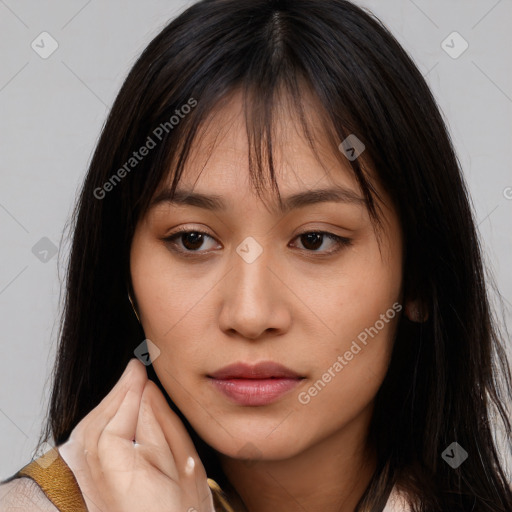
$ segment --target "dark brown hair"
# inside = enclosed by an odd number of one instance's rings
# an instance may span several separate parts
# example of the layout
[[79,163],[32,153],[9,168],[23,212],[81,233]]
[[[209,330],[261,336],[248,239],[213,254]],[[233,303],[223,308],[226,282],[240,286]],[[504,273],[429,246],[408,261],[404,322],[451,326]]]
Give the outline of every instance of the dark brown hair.
[[[504,404],[512,396],[510,371],[496,319],[491,311],[481,250],[466,186],[445,124],[425,80],[403,48],[377,18],[345,0],[203,0],[189,7],[154,38],[134,65],[115,100],[94,153],[73,218],[71,255],[68,268],[65,301],[48,421],[43,437],[63,444],[76,424],[110,391],[144,337],[126,296],[129,282],[129,250],[136,223],[143,216],[158,186],[171,174],[175,188],[199,127],[213,110],[237,90],[244,91],[250,152],[250,172],[256,190],[265,191],[268,181],[277,192],[272,155],[272,111],[284,90],[296,108],[306,133],[311,136],[301,102],[306,92],[318,100],[334,152],[344,159],[337,147],[349,134],[355,134],[367,147],[361,157],[349,162],[363,193],[373,220],[379,224],[374,190],[362,163],[369,163],[399,212],[405,242],[404,285],[405,298],[417,298],[429,310],[428,322],[415,324],[402,317],[399,325],[389,370],[376,397],[370,437],[378,453],[378,467],[356,510],[381,511],[393,484],[407,492],[416,511],[512,511],[512,493],[493,438],[494,423],[504,427],[508,449],[511,442],[511,428]],[[223,478],[212,449],[202,442],[181,414],[210,476],[222,484]],[[455,441],[467,451],[469,458],[455,470],[440,457],[443,451]],[[119,172],[150,137],[157,143],[148,155]],[[174,124],[172,116],[192,99],[197,103]],[[158,383],[152,367],[149,376]]]

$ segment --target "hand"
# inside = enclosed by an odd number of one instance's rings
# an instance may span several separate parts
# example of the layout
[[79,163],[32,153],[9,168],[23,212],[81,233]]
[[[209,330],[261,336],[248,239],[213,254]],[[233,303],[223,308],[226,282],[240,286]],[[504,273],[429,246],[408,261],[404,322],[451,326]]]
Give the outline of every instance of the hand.
[[156,384],[148,379],[144,365],[136,359],[132,359],[114,388],[72,431],[68,441],[58,447],[59,452],[74,474],[82,491],[89,512],[214,512],[212,495],[208,485],[206,473],[189,435],[180,419],[171,409]]

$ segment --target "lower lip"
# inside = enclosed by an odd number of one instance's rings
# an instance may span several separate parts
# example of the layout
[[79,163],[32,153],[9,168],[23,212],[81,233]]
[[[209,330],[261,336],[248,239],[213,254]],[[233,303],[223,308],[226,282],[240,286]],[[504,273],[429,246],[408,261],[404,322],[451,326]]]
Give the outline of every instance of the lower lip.
[[209,378],[215,387],[239,405],[256,406],[266,405],[273,402],[287,392],[295,387],[303,379],[295,378],[277,378],[255,379],[219,379]]

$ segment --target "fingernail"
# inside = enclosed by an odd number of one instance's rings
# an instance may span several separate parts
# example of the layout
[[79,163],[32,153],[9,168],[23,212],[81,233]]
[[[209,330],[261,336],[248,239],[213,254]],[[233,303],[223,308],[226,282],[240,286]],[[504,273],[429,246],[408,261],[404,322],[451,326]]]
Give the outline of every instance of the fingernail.
[[194,471],[195,464],[194,460],[190,455],[187,459],[186,465],[185,468],[185,473],[188,475],[192,475]]

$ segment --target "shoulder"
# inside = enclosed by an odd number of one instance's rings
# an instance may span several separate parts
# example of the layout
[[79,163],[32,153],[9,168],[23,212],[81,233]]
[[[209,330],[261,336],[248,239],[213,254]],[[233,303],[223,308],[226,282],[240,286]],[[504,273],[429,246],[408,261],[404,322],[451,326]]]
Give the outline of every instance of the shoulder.
[[382,512],[410,512],[410,507],[406,499],[405,494],[401,493],[394,487],[393,487],[385,507]]
[[57,509],[46,496],[38,485],[30,478],[24,477],[20,477],[5,483],[0,484],[0,512],[18,512],[22,511],[29,512],[59,512]]

